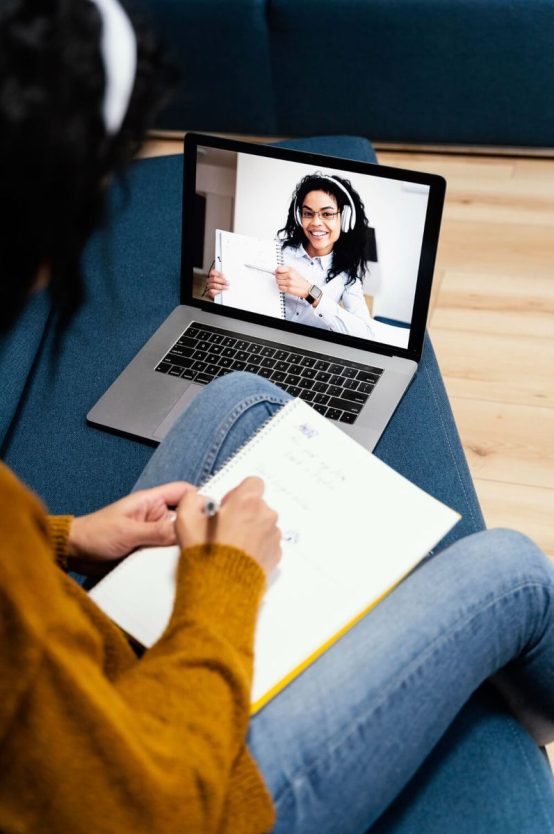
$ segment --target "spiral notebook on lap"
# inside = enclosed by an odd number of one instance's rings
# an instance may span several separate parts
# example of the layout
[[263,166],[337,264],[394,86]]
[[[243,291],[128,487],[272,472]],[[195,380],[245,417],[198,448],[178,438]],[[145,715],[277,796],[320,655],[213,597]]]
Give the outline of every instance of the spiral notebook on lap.
[[[219,500],[247,476],[256,475],[264,479],[266,502],[277,511],[282,535],[282,560],[270,580],[259,614],[256,632],[252,709],[255,713],[326,650],[400,582],[459,519],[459,515],[405,479],[300,400],[292,400],[283,408],[213,477],[202,486],[203,493]],[[178,547],[143,549],[129,556],[89,593],[101,609],[137,641],[148,648],[160,638],[167,624],[173,607]]]
[[[182,228],[181,302],[86,415],[90,424],[159,443],[181,413],[209,382],[233,371],[245,371],[263,376],[307,403],[369,449],[373,449],[416,372],[421,356],[445,190],[444,179],[435,175],[265,145],[187,133],[185,140]],[[375,232],[364,269],[356,273],[357,302],[353,302],[352,288],[336,293],[337,281],[310,248],[282,249],[287,261],[308,283],[309,291],[318,287],[323,292],[316,306],[305,297],[288,294],[284,305],[272,274],[278,262],[273,248],[290,218],[298,229],[309,207],[294,205],[294,194],[304,178],[318,175],[336,194],[322,210],[311,213],[322,222],[313,233],[316,246],[327,236],[321,224],[334,224],[333,265],[340,245],[348,252],[340,274],[367,248],[359,239],[360,228]],[[217,240],[232,287],[212,300],[206,290],[210,266],[217,261]],[[361,201],[354,212],[355,193]],[[345,205],[335,212],[340,198]]]

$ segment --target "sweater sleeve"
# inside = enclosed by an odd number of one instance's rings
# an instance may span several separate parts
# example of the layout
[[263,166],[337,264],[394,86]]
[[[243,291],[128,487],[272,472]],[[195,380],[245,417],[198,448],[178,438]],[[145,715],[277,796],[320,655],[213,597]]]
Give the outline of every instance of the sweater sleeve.
[[47,834],[68,830],[75,834],[99,830],[108,834],[132,831],[136,834],[192,834],[231,831],[235,834],[259,834],[271,828],[273,817],[270,800],[244,744],[248,724],[254,626],[264,583],[263,571],[248,555],[227,546],[195,547],[182,553],[174,613],[161,640],[138,661],[122,663],[109,679],[103,671],[105,648],[101,634],[79,605],[79,592],[73,597],[64,592],[64,577],[55,570],[47,526],[39,510],[18,495],[17,510],[1,528],[0,589],[0,640],[3,647],[0,692],[0,731],[2,738],[3,779],[0,785],[0,830],[22,830]]
[[50,538],[58,566],[63,570],[67,570],[70,549],[69,544],[69,530],[74,517],[69,515],[67,516],[47,516],[47,525]]

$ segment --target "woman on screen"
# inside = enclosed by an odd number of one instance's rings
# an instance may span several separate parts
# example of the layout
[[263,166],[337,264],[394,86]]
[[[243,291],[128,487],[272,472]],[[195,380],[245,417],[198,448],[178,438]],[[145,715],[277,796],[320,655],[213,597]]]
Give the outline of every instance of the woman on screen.
[[[285,318],[290,321],[362,338],[377,339],[377,329],[370,315],[363,291],[363,280],[370,262],[377,260],[374,231],[369,225],[362,200],[348,180],[317,172],[304,177],[297,186],[289,206],[286,224],[278,233],[283,253],[284,264],[276,269],[275,276],[279,288],[285,295]],[[209,274],[206,291],[212,299],[229,285],[224,274],[212,269]]]

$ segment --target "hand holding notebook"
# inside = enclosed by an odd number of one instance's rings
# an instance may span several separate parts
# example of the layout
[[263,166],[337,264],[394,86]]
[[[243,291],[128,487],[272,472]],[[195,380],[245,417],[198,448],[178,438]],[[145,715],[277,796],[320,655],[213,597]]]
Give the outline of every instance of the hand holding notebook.
[[[278,512],[282,539],[282,560],[272,576],[259,613],[256,636],[252,710],[256,711],[328,647],[403,579],[456,522],[459,515],[404,479],[302,401],[292,399],[226,465],[201,488],[204,494],[219,500],[247,476],[256,475],[264,479],[266,502]],[[101,608],[128,633],[148,648],[160,637],[169,619],[173,604],[179,547],[140,550],[120,564],[90,594]]]

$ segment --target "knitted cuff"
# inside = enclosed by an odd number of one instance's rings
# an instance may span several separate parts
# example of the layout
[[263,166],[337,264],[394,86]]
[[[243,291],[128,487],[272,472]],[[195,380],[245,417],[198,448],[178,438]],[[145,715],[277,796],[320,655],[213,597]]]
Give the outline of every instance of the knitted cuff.
[[54,550],[57,564],[64,572],[68,567],[68,559],[70,555],[69,532],[74,516],[47,516],[48,530],[51,543]]
[[173,614],[175,621],[181,618],[206,623],[217,630],[224,629],[227,640],[240,650],[251,653],[256,617],[266,583],[264,572],[254,559],[232,546],[215,544],[195,546],[185,549],[182,553],[178,569],[179,573],[177,595]]

